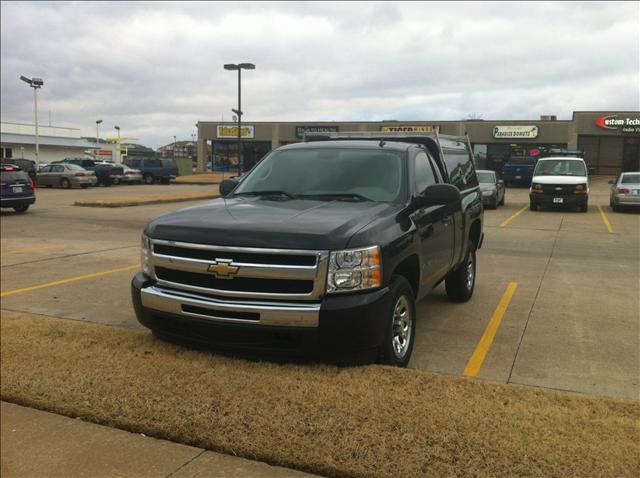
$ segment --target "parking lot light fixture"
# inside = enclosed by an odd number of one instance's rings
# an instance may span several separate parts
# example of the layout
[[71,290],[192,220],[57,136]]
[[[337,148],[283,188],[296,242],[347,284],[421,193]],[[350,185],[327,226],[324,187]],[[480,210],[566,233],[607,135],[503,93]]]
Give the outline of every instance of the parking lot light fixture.
[[41,78],[28,78],[22,75],[21,74],[20,79],[34,89],[34,97],[35,119],[35,155],[36,163],[39,163],[39,132],[38,117],[37,94],[37,90],[42,87],[44,83]]
[[242,145],[241,124],[242,120],[241,99],[241,69],[251,70],[255,70],[255,64],[249,63],[241,63],[239,64],[224,64],[224,69],[231,71],[238,70],[238,106],[237,110],[233,109],[232,111],[237,114],[237,124],[238,146],[238,175],[242,175]]
[[[101,118],[100,120],[96,120],[96,149],[98,150],[100,149],[99,142],[99,124],[103,122],[103,121]],[[97,151],[96,152],[97,154]]]

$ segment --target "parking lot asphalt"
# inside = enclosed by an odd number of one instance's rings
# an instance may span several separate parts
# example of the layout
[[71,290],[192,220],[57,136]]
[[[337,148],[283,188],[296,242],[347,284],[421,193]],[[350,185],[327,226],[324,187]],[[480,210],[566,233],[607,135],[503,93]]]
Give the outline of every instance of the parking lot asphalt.
[[[636,212],[613,213],[609,207],[607,178],[593,178],[588,213],[560,210],[531,212],[528,208],[528,188],[507,188],[505,207],[485,211],[485,242],[479,254],[475,296],[466,304],[449,303],[442,284],[418,304],[417,336],[410,367],[449,374],[475,376],[481,379],[631,399],[640,399],[640,305],[638,295],[640,280],[640,215]],[[141,230],[151,218],[195,203],[166,204],[113,209],[78,208],[71,205],[80,198],[106,198],[122,194],[159,194],[180,191],[207,191],[218,186],[123,186],[82,190],[37,189],[37,204],[25,214],[1,212],[1,271],[2,309],[139,329],[130,301],[129,282],[139,262],[139,245]]]

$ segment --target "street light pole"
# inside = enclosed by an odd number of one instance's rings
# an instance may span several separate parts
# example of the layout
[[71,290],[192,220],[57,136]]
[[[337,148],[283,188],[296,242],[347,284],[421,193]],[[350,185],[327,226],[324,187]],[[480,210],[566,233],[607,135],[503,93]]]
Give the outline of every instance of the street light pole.
[[227,70],[238,70],[238,110],[231,110],[237,115],[238,155],[238,175],[242,175],[242,133],[241,126],[242,122],[241,95],[241,69],[253,70],[255,69],[255,65],[251,63],[242,63],[238,64],[225,64],[224,67]]
[[96,150],[96,157],[98,154],[98,150],[100,149],[99,142],[99,124],[102,123],[103,120],[101,118],[100,120],[96,120],[96,145],[97,143]]
[[35,155],[36,163],[40,164],[39,163],[39,129],[38,118],[37,95],[37,90],[43,86],[43,80],[40,78],[28,78],[21,75],[20,79],[31,86],[34,90],[34,97],[35,119]]
[[118,140],[117,146],[118,150],[117,159],[118,157],[118,163],[122,163],[122,150],[120,140],[120,127],[117,125],[116,124],[113,128],[117,130]]

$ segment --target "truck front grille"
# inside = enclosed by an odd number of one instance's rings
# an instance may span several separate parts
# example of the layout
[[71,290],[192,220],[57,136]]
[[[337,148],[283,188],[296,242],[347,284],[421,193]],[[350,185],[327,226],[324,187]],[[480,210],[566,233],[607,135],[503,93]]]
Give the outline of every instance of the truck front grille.
[[317,255],[296,255],[278,254],[280,255],[240,252],[233,252],[221,250],[205,249],[198,249],[165,245],[159,244],[154,244],[154,254],[178,257],[213,261],[217,259],[224,258],[239,263],[294,265],[303,266],[315,266],[317,261]]
[[162,287],[210,296],[252,300],[257,299],[299,301],[318,301],[324,296],[327,275],[328,251],[318,251],[283,249],[250,248],[218,246],[151,239],[151,264],[158,284]]
[[209,289],[243,292],[275,293],[282,294],[308,294],[312,292],[313,288],[313,281],[305,280],[269,279],[239,277],[231,279],[220,279],[211,274],[198,273],[169,269],[162,267],[155,267],[155,272],[158,279],[180,284]]
[[565,185],[558,184],[554,185],[543,185],[543,190],[544,194],[559,196],[564,196],[573,195],[576,189],[576,185]]

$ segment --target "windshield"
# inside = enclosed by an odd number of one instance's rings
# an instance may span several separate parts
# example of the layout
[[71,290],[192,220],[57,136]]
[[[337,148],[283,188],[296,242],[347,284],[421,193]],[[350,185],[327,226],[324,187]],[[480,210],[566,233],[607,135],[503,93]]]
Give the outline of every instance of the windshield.
[[640,182],[640,174],[624,174],[622,177],[621,184],[639,184]]
[[539,161],[535,169],[534,175],[537,176],[553,175],[564,176],[587,176],[586,167],[582,161],[570,160],[564,160],[560,159],[558,160],[549,160]]
[[477,172],[478,181],[481,183],[495,183],[495,174],[492,172]]
[[3,184],[15,182],[20,181],[24,182],[28,182],[29,179],[27,174],[23,171],[2,171],[0,174],[0,180]]
[[264,159],[236,189],[234,195],[245,195],[266,191],[290,197],[305,197],[330,200],[340,199],[353,200],[368,200],[382,202],[398,202],[405,199],[404,163],[402,153],[394,151],[344,149],[300,149],[292,150],[276,151]]

